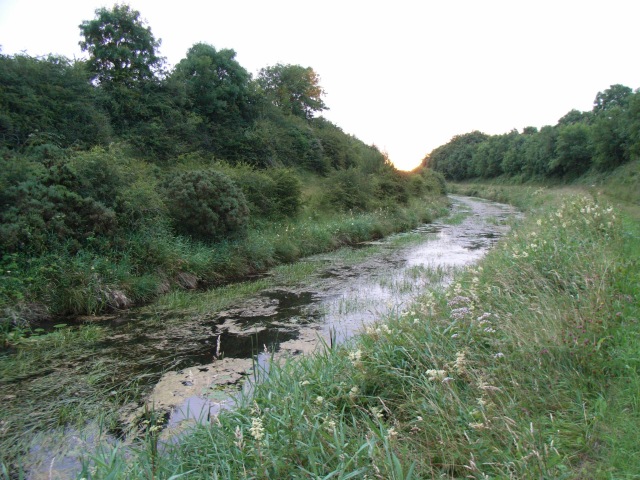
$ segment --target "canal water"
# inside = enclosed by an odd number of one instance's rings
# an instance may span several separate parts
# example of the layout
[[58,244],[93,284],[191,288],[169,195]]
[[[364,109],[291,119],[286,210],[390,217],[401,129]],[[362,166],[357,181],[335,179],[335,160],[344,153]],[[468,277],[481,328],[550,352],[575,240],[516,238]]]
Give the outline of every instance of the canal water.
[[[221,409],[233,405],[233,397],[243,388],[249,388],[258,371],[267,370],[270,359],[309,353],[329,343],[346,341],[369,323],[410,309],[412,302],[427,289],[443,289],[451,280],[456,270],[476,262],[508,231],[510,222],[519,215],[513,207],[475,198],[451,195],[451,210],[448,216],[414,230],[332,253],[309,257],[300,261],[313,264],[309,275],[297,284],[269,282],[269,287],[220,311],[212,310],[181,322],[171,317],[180,314],[173,312],[135,316],[135,312],[108,320],[112,334],[99,351],[125,381],[139,375],[149,386],[147,405],[166,412],[168,419],[167,432],[176,431],[189,422],[216,414]],[[57,451],[55,455],[57,475],[77,468],[77,461],[71,453]],[[34,450],[34,464],[49,466],[54,453],[45,447]],[[82,451],[89,447],[78,432],[70,432],[69,441],[78,443]],[[132,422],[144,407],[130,410],[122,422]],[[48,478],[44,471],[31,478]]]

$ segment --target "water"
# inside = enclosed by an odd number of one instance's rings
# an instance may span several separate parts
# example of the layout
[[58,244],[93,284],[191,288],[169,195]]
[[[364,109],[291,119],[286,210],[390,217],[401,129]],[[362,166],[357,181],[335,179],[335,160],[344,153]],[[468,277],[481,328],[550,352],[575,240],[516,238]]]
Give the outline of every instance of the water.
[[[452,206],[449,220],[463,218],[457,222],[447,223],[447,218],[422,226],[411,232],[397,235],[361,246],[357,250],[315,256],[302,260],[320,266],[299,285],[276,284],[221,311],[213,311],[195,318],[176,318],[176,313],[138,315],[134,312],[105,320],[113,334],[101,345],[100,354],[112,367],[122,382],[142,375],[152,390],[148,400],[155,408],[169,412],[168,427],[177,428],[186,421],[205,419],[232,404],[233,392],[238,392],[240,379],[250,378],[253,365],[266,369],[272,356],[296,355],[313,351],[323,342],[344,342],[369,322],[409,309],[416,297],[427,289],[443,288],[450,282],[455,270],[477,261],[509,230],[508,222],[518,214],[512,207],[469,197],[451,196]],[[39,448],[37,454],[40,465],[49,465],[46,448]],[[68,468],[76,459],[58,453],[58,463]],[[252,382],[244,382],[245,388],[250,388]]]

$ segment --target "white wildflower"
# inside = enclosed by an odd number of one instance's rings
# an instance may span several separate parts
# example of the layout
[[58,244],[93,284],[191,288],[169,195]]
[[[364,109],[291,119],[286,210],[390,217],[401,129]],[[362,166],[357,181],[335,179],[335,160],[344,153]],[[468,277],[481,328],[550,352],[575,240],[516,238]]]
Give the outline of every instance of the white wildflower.
[[429,381],[442,381],[446,376],[446,371],[444,370],[430,369],[426,371]]
[[261,418],[253,417],[252,420],[252,425],[249,431],[252,437],[258,442],[264,438],[264,429],[263,424]]

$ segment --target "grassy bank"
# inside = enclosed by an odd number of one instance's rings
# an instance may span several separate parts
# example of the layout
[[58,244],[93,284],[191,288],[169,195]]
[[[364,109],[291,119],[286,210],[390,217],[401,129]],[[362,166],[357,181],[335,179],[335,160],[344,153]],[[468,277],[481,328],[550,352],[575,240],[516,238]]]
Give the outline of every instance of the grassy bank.
[[427,292],[411,310],[380,321],[348,346],[329,348],[321,354],[272,368],[268,378],[236,411],[226,412],[182,438],[178,445],[158,448],[159,430],[151,427],[138,452],[111,450],[89,461],[82,475],[87,478],[167,478],[184,473],[186,478],[631,478],[640,470],[636,433],[640,423],[638,399],[638,298],[640,245],[638,224],[597,197],[520,188],[502,191],[508,200],[509,191],[528,196],[528,219],[478,265],[459,275],[447,292]]

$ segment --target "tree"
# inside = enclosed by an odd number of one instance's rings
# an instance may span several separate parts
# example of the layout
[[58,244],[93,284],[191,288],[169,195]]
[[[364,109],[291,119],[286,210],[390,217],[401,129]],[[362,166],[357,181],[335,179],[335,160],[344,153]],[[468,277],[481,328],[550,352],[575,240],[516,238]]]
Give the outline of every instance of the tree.
[[73,145],[85,147],[108,142],[111,132],[107,116],[96,107],[91,86],[82,62],[71,62],[63,57],[36,58],[25,55],[6,56],[0,54],[0,145],[12,148],[49,144],[63,148]]
[[575,124],[560,128],[555,148],[556,150],[556,155],[549,166],[549,172],[563,175],[578,176],[585,172],[590,166],[592,159],[593,151],[591,135],[591,130],[588,126],[580,123]]
[[626,107],[629,98],[633,92],[631,88],[619,84],[611,85],[611,86],[603,92],[598,92],[598,93],[594,102],[594,106],[593,111],[596,113],[600,113],[615,107]]
[[163,59],[156,54],[161,41],[155,39],[149,27],[145,26],[138,11],[132,9],[127,5],[116,5],[110,10],[104,8],[96,9],[96,19],[89,21],[84,21],[79,27],[85,39],[79,43],[83,51],[87,51],[91,55],[88,64],[94,79],[101,84],[122,84],[128,86],[132,86],[139,82],[152,80],[163,65]]
[[237,160],[243,157],[244,150],[248,149],[244,133],[254,116],[253,101],[254,96],[250,87],[250,75],[235,59],[236,51],[229,49],[216,50],[213,46],[203,43],[197,43],[190,48],[186,57],[177,64],[170,80],[183,86],[187,100],[187,108],[204,119],[207,124],[208,130],[203,137],[203,147],[213,151],[217,156],[230,160]]
[[319,112],[328,109],[321,98],[325,93],[319,83],[319,75],[310,67],[303,67],[299,65],[287,65],[277,64],[277,65],[261,69],[258,76],[258,83],[262,88],[269,101],[287,113],[309,119],[313,117],[315,112]]
[[592,116],[591,112],[583,112],[573,109],[558,120],[558,126],[566,126],[578,123],[589,123]]
[[597,168],[601,170],[613,169],[629,160],[629,146],[631,142],[629,132],[628,114],[623,108],[617,106],[606,109],[606,115],[599,115],[594,123],[592,127],[592,133],[594,149],[594,163]]

